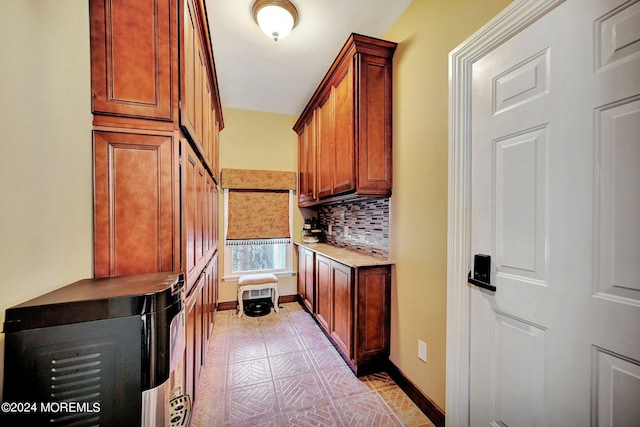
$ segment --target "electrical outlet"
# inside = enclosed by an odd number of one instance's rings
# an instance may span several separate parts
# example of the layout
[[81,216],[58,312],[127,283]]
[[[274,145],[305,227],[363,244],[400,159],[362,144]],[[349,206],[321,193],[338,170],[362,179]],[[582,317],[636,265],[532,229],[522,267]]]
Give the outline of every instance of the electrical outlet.
[[427,361],[427,347],[426,343],[420,340],[418,340],[418,358],[424,362],[426,363]]

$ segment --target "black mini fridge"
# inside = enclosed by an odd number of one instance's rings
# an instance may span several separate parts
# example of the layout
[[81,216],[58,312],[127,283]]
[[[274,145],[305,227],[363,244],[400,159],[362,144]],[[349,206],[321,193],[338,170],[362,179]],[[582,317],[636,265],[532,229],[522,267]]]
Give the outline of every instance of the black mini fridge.
[[147,426],[173,426],[186,425],[188,421],[188,398],[183,395],[184,373],[183,357],[185,352],[184,275],[178,272],[81,280],[31,300],[7,309],[4,323],[5,347],[3,402],[0,425]]

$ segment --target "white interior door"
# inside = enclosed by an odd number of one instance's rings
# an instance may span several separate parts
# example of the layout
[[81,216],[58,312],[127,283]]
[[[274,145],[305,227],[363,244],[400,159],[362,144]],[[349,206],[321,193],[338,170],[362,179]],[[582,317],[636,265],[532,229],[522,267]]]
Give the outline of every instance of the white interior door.
[[497,287],[495,293],[472,285],[470,304],[470,426],[640,426],[640,2],[619,0],[568,0],[474,63],[472,80],[471,145],[471,254],[491,255],[491,284]]

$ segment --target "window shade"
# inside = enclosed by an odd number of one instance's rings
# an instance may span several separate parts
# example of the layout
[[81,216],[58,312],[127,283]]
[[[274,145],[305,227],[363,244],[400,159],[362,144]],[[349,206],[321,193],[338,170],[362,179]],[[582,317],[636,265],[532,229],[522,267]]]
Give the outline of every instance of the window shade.
[[221,187],[228,190],[226,240],[274,239],[290,239],[290,191],[296,190],[297,172],[235,169],[222,169]]
[[230,190],[228,195],[227,226],[227,239],[257,239],[290,238],[289,213],[289,191],[262,191],[240,190]]

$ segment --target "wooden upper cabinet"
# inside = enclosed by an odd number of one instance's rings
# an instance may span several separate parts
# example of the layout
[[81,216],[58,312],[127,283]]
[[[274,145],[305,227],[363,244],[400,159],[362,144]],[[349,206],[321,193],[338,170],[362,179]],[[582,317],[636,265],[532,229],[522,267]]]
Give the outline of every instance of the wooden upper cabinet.
[[299,161],[299,168],[298,175],[299,179],[298,200],[300,206],[306,206],[314,204],[317,199],[317,177],[316,162],[317,144],[316,146],[317,134],[315,114],[309,120],[305,125],[301,134],[298,135]]
[[354,106],[352,72],[352,68],[350,65],[342,76],[338,75],[338,80],[335,86],[332,90],[334,113],[333,117],[335,134],[333,187],[332,195],[353,191],[355,189],[354,146]]
[[178,233],[179,225],[179,214],[176,203],[178,199],[177,176],[177,152],[172,136],[118,132],[94,131],[94,139],[94,273],[95,277],[104,277],[178,270],[180,266]]
[[317,118],[318,121],[317,126],[317,166],[318,188],[318,196],[321,198],[329,196],[333,193],[334,161],[335,153],[335,126],[333,111],[334,96],[330,96],[318,109]]
[[359,82],[358,98],[356,102],[358,106],[357,116],[359,136],[357,140],[357,151],[361,154],[356,157],[357,171],[357,187],[362,193],[385,195],[391,191],[392,185],[392,111],[391,64],[389,59],[369,54],[362,54],[358,56]]
[[172,62],[173,48],[171,39],[172,25],[174,18],[169,0],[152,0],[136,3],[136,7],[132,7],[129,0],[90,0],[92,113],[133,118],[151,119],[169,122],[173,120]]
[[218,153],[217,134],[222,128],[221,112],[212,54],[208,37],[208,28],[206,20],[206,15],[199,0],[181,0],[182,25],[181,40],[181,74],[182,78],[180,84],[180,124],[189,141],[202,153],[205,163],[211,171],[216,181],[218,181]]
[[[300,136],[312,116],[317,117],[317,139],[316,166],[318,199],[311,202],[306,199],[298,201],[303,206],[350,197],[379,197],[392,195],[392,59],[396,47],[395,43],[356,34],[352,34],[327,73],[293,128]],[[300,171],[309,165],[299,164]]]
[[217,133],[224,128],[204,0],[90,0],[90,28],[92,103],[94,126],[163,131],[182,131],[218,183],[218,166]]
[[182,3],[184,7],[182,8],[183,20],[181,47],[181,86],[180,93],[181,97],[180,108],[180,122],[185,132],[191,135],[196,135],[197,126],[195,97],[196,87],[196,66],[197,50],[196,46],[197,26],[197,17],[195,13],[194,5],[192,1],[186,0]]

